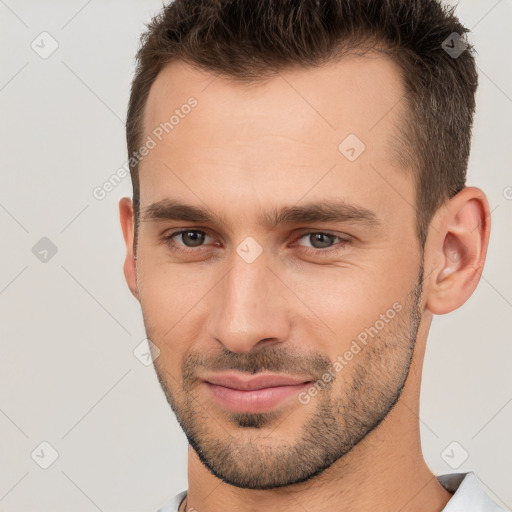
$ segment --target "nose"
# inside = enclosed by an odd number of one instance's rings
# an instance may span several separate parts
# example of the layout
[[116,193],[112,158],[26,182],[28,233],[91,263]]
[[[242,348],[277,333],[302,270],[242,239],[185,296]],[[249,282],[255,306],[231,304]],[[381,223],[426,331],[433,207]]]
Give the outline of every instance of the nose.
[[255,262],[248,263],[235,253],[230,269],[214,289],[211,298],[214,304],[212,313],[209,318],[209,334],[230,351],[243,353],[251,351],[255,346],[272,345],[281,343],[288,339],[290,331],[290,317],[284,289],[281,282],[267,266],[266,259],[260,256]]

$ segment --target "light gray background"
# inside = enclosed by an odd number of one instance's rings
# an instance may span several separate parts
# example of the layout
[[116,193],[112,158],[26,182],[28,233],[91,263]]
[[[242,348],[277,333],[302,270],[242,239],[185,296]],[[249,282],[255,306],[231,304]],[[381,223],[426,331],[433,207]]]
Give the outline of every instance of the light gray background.
[[[129,292],[122,271],[124,248],[118,217],[118,199],[132,192],[128,177],[101,202],[91,192],[126,162],[124,120],[139,34],[162,4],[155,0],[74,0],[65,2],[0,0],[0,122],[1,160],[0,212],[1,237],[0,250],[0,511],[152,511],[186,486],[186,439],[166,401],[151,366],[144,366],[132,353],[145,337],[139,305]],[[511,361],[512,275],[509,268],[512,245],[512,138],[512,76],[510,64],[512,1],[461,0],[457,11],[463,23],[474,30],[471,39],[479,53],[480,84],[468,183],[482,188],[488,195],[492,211],[492,233],[487,262],[480,285],[471,299],[458,312],[435,318],[426,355],[421,408],[421,431],[425,458],[434,473],[475,471],[492,497],[503,506],[512,507],[512,410]],[[60,455],[45,471],[30,456],[43,440],[51,444]],[[30,47],[33,40],[42,47],[39,34],[46,30],[60,47],[45,60]],[[32,248],[42,237],[48,237],[59,249],[45,264],[32,253]],[[451,469],[441,454],[453,441],[459,443],[451,454],[460,458],[464,448],[470,455],[458,469]],[[39,461],[50,455],[44,449]]]

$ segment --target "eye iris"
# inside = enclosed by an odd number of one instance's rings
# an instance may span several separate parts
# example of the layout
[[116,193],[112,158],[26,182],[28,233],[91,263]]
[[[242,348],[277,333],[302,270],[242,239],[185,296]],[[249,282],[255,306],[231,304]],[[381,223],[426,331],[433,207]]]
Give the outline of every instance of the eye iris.
[[[193,247],[198,246],[204,241],[205,235],[204,233],[195,231],[188,231],[181,234],[183,242],[185,243],[185,245]],[[191,244],[186,243],[187,237],[191,243]]]
[[[330,246],[332,242],[332,236],[324,233],[315,233],[311,235],[310,236],[310,240],[312,243],[313,247],[318,248],[324,248]],[[320,246],[316,245],[315,246],[316,242],[320,242]]]

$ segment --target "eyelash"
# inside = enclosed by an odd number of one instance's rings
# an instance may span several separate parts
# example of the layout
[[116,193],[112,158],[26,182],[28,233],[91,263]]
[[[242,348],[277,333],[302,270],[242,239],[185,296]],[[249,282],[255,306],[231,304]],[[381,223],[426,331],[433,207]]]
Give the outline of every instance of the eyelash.
[[[330,236],[328,237],[336,238],[341,242],[342,246],[337,248],[315,249],[302,246],[301,245],[303,252],[311,256],[326,256],[343,249],[346,245],[350,244],[350,240],[341,237],[328,231],[309,231],[301,234],[297,239],[298,241],[308,235],[320,234]],[[167,244],[170,249],[175,252],[185,254],[190,254],[196,252],[195,248],[183,248],[183,246],[178,246],[173,243],[173,239],[182,234],[191,232],[204,234],[209,236],[206,231],[197,229],[183,229],[185,230],[180,230],[167,234],[162,237],[163,241]],[[205,246],[197,246],[201,248]]]

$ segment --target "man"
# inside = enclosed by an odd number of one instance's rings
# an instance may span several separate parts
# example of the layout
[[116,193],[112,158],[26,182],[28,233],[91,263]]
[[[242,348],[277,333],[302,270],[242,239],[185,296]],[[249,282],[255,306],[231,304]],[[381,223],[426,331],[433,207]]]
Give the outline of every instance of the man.
[[477,76],[472,51],[463,37],[466,30],[452,13],[433,0],[198,0],[174,0],[152,21],[143,37],[130,99],[126,128],[134,198],[120,200],[120,215],[127,252],[124,270],[129,288],[140,302],[157,375],[169,403],[189,441],[188,486],[160,511],[283,511],[501,511],[485,493],[473,473],[434,476],[422,457],[418,417],[422,363],[432,317],[458,309],[476,289],[484,263],[490,232],[489,205],[481,189],[465,186]]

